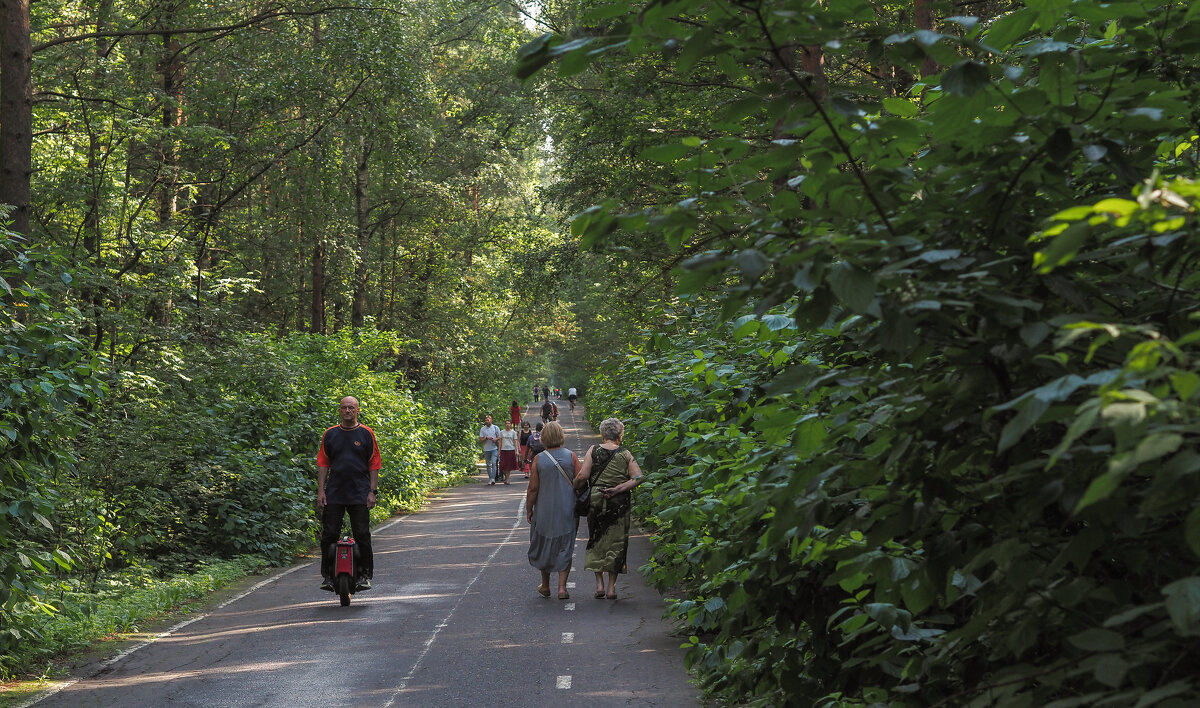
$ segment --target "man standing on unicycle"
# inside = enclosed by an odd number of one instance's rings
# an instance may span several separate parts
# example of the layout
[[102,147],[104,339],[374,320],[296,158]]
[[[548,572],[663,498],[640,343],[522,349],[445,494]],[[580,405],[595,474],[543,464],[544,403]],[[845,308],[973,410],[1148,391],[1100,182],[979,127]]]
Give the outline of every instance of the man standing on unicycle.
[[373,569],[369,511],[375,505],[381,457],[374,433],[369,427],[358,422],[359,403],[356,398],[348,396],[341,400],[339,410],[340,425],[328,428],[323,435],[317,457],[318,475],[317,506],[323,510],[321,536],[323,589],[333,591],[333,549],[340,535],[343,518],[348,512],[353,537],[360,554],[355,591],[369,590]]

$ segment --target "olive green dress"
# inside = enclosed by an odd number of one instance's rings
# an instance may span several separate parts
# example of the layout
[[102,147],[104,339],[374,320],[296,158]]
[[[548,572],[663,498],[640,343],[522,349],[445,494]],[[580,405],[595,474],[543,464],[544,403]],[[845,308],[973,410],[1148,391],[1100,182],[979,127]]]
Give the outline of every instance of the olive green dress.
[[632,459],[631,453],[622,446],[613,451],[596,444],[592,451],[593,489],[588,516],[589,537],[585,557],[585,571],[627,573],[626,559],[630,526],[631,495],[629,491],[607,498],[599,490],[616,486],[629,479],[629,464]]

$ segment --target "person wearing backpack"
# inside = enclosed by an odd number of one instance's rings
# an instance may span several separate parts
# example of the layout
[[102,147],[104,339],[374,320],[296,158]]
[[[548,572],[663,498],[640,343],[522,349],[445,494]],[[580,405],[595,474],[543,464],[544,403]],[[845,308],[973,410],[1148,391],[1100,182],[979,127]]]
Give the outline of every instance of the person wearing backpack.
[[[544,427],[543,423],[538,423],[535,430],[529,435],[525,449],[527,462],[531,462],[535,456],[546,449],[541,437]],[[528,466],[527,465],[525,476],[529,478]]]
[[526,478],[528,478],[531,455],[529,447],[529,440],[532,435],[532,431],[529,422],[523,420],[521,427],[519,438],[519,442],[521,451],[521,458],[520,463],[521,469],[525,474]]

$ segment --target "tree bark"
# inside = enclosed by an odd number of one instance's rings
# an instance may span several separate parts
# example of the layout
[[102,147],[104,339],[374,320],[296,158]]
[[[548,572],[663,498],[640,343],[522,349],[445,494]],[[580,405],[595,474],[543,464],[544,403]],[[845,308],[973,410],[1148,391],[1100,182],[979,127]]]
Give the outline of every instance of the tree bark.
[[30,0],[0,0],[0,202],[14,207],[11,217],[13,231],[28,236],[30,221],[30,185],[32,142],[32,104],[30,10]]
[[[914,22],[917,29],[932,31],[934,30],[934,20],[932,8],[932,0],[914,0]],[[930,57],[926,56],[922,64],[920,71],[921,76],[925,77],[937,72],[939,68],[936,62]]]
[[326,330],[325,300],[324,296],[325,286],[325,254],[323,240],[318,236],[314,247],[312,261],[312,285],[311,320],[310,331],[315,334],[324,334]]
[[178,210],[177,201],[179,174],[178,142],[174,133],[183,124],[183,91],[185,67],[181,57],[181,42],[170,34],[163,34],[163,52],[159,65],[163,93],[161,123],[163,133],[159,145],[162,178],[160,188],[158,217],[161,223],[168,223]]
[[355,270],[353,299],[351,317],[351,326],[355,328],[363,327],[365,319],[366,299],[368,283],[368,253],[370,233],[368,192],[369,180],[369,158],[372,146],[364,139],[360,140],[361,149],[356,168],[355,193],[356,223],[358,254]]

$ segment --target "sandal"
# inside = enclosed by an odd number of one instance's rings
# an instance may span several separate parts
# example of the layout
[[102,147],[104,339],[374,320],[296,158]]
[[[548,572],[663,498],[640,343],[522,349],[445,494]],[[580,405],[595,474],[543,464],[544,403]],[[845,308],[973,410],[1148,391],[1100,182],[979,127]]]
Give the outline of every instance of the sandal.
[[550,597],[550,591],[548,586],[539,585],[536,589],[539,594],[544,597]]
[[599,590],[594,593],[594,598],[597,599],[603,599],[607,596],[604,590]]
[[610,600],[616,600],[617,598],[617,594],[613,593],[615,594],[607,594],[605,597]]
[[569,599],[569,593],[566,591],[560,591],[558,594],[558,599],[563,600]]

